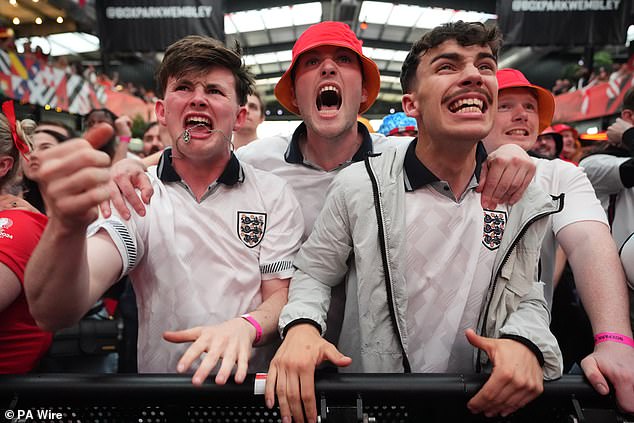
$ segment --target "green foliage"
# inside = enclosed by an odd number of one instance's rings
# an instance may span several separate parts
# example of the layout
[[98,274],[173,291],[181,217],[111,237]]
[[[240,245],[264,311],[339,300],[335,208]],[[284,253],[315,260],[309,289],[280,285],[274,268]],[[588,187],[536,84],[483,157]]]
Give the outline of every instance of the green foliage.
[[135,138],[142,138],[144,132],[148,124],[139,113],[133,117],[132,122],[132,136]]
[[594,54],[593,58],[594,62],[594,69],[597,70],[601,67],[603,67],[609,72],[611,68],[613,61],[611,54],[607,51],[599,51]]

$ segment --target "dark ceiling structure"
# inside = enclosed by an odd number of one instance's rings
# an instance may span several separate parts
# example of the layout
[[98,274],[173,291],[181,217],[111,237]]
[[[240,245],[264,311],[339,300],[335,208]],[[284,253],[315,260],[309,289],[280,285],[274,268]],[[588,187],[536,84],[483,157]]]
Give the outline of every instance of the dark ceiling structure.
[[[236,24],[234,28],[225,27],[227,44],[239,41],[246,55],[246,60],[258,78],[258,86],[269,108],[276,111],[282,109],[274,98],[273,91],[274,84],[290,63],[290,51],[295,40],[312,23],[303,23],[280,26],[267,24],[241,32],[238,23],[239,19],[250,19],[250,12],[273,8],[298,10],[303,6],[316,5],[322,14],[316,21],[335,20],[349,24],[363,42],[364,48],[372,51],[371,57],[377,62],[383,78],[380,97],[366,115],[376,119],[400,107],[400,87],[398,80],[401,63],[411,44],[430,28],[420,24],[428,11],[413,7],[449,9],[450,12],[471,11],[491,15],[485,22],[495,24],[496,0],[440,0],[385,2],[372,4],[390,14],[409,7],[410,15],[403,17],[418,23],[407,26],[390,20],[380,22],[369,19],[363,0],[334,0],[321,2],[269,0],[226,0],[225,22]],[[12,0],[0,2],[0,18],[5,26],[14,26],[18,37],[54,34],[58,32],[79,31],[98,35],[94,0],[87,0],[80,5],[78,0]],[[503,48],[500,57],[500,67],[514,67],[523,71],[532,82],[549,88],[560,75],[567,64],[575,63],[589,53],[582,48],[568,49],[553,47],[521,47]],[[104,57],[98,52],[82,54],[79,59],[85,64],[91,64],[108,71],[117,70],[121,79],[148,86],[160,55],[135,53],[120,54]],[[603,46],[616,61],[626,61],[630,54],[625,46]],[[290,115],[284,110],[281,115],[272,114],[271,119],[290,119]],[[20,25],[11,25],[13,17],[20,18]],[[37,16],[42,17],[42,24],[33,23]],[[57,23],[58,17],[62,17],[63,23]],[[101,66],[105,58],[108,66]]]

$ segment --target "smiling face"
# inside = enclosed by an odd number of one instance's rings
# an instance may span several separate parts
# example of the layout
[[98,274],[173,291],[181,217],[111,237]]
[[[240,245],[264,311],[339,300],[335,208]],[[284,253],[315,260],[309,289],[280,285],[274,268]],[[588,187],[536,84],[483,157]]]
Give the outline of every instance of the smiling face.
[[[242,124],[246,115],[245,107],[240,107],[235,87],[235,78],[231,71],[222,67],[213,67],[206,74],[187,73],[179,78],[169,77],[167,82],[164,99],[158,101],[156,107],[157,116],[159,123],[165,126],[173,142],[174,148],[183,155],[195,160],[210,158],[218,154],[227,155],[230,149],[231,132]],[[187,129],[190,135],[190,143],[185,143],[183,139],[183,133]]]
[[356,119],[361,103],[367,100],[367,92],[363,86],[361,66],[358,57],[355,52],[346,48],[333,46],[321,46],[302,54],[297,61],[294,69],[295,73],[293,95],[293,103],[298,107],[300,115],[308,128],[309,134],[315,134],[325,138],[336,139],[356,130]]
[[461,46],[455,40],[450,39],[426,51],[420,58],[411,91],[403,96],[403,107],[407,114],[417,119],[420,137],[441,141],[457,141],[464,140],[472,143],[486,136],[492,127],[494,114],[497,104],[497,83],[496,76],[497,64],[490,47],[477,45]]
[[548,158],[552,159],[556,158],[556,150],[557,148],[555,139],[553,135],[549,134],[540,135],[531,149],[534,152]]
[[511,143],[519,145],[526,151],[531,149],[538,135],[539,125],[538,102],[532,90],[528,88],[516,87],[518,88],[507,88],[500,91],[498,95],[498,102],[497,113],[495,114],[494,125],[491,131],[484,140],[486,147],[490,153],[502,145]]

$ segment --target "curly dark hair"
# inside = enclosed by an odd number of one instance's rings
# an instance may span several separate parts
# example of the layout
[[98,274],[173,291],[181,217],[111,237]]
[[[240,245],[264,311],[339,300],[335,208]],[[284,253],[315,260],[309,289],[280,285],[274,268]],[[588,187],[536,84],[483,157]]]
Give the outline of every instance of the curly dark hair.
[[464,46],[479,45],[483,46],[488,45],[491,49],[493,54],[496,59],[502,44],[502,37],[501,33],[496,26],[488,27],[479,22],[469,22],[457,21],[438,26],[426,33],[417,41],[412,46],[402,66],[400,80],[403,93],[411,92],[413,79],[414,81],[421,56],[428,50],[433,48],[448,40],[455,40],[459,45]]

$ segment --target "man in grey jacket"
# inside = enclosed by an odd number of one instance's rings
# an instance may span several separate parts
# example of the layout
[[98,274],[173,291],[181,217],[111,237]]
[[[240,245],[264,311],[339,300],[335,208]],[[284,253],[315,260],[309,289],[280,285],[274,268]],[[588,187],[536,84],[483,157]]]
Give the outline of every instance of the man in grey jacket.
[[[315,366],[325,360],[357,372],[470,372],[494,365],[490,379],[468,404],[469,410],[489,416],[509,414],[535,398],[543,389],[543,380],[561,376],[561,355],[555,339],[548,329],[549,313],[536,272],[539,249],[546,227],[545,217],[562,209],[562,198],[554,198],[531,186],[515,206],[498,205],[495,209],[483,208],[476,188],[486,153],[479,142],[491,129],[497,105],[497,55],[500,33],[476,23],[455,22],[432,30],[416,42],[404,63],[401,78],[404,111],[418,121],[419,137],[406,147],[393,149],[342,170],[334,181],[329,195],[312,233],[295,261],[297,269],[279,326],[286,338],[270,366],[265,399],[270,407],[277,393],[283,421],[305,421],[316,421],[313,375]],[[346,308],[338,349],[322,339],[331,288],[339,284],[346,275]]]

